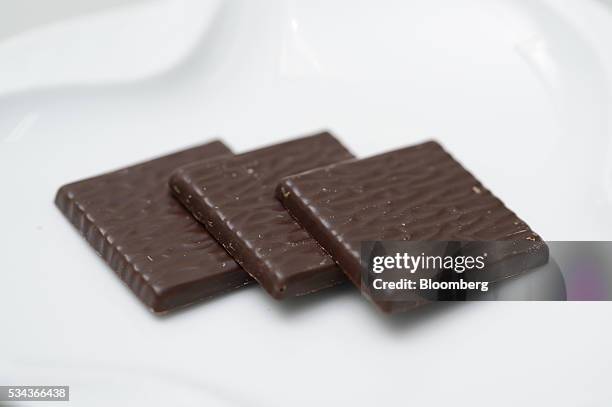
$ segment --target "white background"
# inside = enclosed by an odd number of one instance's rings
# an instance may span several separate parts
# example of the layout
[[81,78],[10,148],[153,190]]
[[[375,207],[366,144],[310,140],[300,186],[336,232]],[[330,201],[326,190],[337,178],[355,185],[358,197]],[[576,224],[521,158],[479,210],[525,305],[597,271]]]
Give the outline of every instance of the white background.
[[478,406],[502,405],[608,406],[612,398],[610,303],[478,303],[439,305],[396,317],[383,316],[348,286],[279,304],[254,286],[161,318],[150,315],[54,207],[53,196],[60,185],[219,136],[238,152],[327,127],[360,157],[429,139],[437,139],[547,240],[612,240],[612,102],[612,9],[608,1],[541,0],[285,1],[97,1],[78,7],[66,0],[59,7],[28,17],[22,7],[0,5],[0,123],[0,228],[0,384],[71,384],[72,405],[132,404],[146,399],[160,405],[174,399],[177,405],[304,405],[340,403]]

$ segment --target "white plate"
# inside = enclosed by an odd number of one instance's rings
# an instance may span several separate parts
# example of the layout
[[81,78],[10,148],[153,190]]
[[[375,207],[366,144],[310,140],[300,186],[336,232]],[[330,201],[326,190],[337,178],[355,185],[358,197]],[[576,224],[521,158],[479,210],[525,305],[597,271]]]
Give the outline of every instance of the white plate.
[[[606,350],[612,338],[608,322],[612,308],[609,303],[475,303],[433,307],[395,318],[381,316],[349,286],[281,304],[254,286],[163,318],[150,315],[51,204],[56,190],[62,184],[221,135],[237,152],[328,127],[360,157],[435,137],[547,240],[612,239],[611,130],[612,8],[604,1],[423,0],[419,1],[231,1],[204,5],[167,0],[115,10],[109,18],[93,15],[43,28],[0,42],[0,68],[10,66],[9,79],[0,79],[0,180],[3,190],[0,217],[0,315],[1,383],[29,378],[73,385],[73,405],[87,405],[92,395],[78,389],[88,385],[106,404],[138,400],[143,391],[131,392],[111,381],[75,379],[74,369],[160,372],[153,378],[132,374],[135,387],[152,382],[160,403],[178,391],[175,383],[202,389],[208,398],[238,405],[312,405],[320,401],[372,405],[401,401],[416,405],[451,403],[458,406],[599,405],[612,397],[609,382],[612,357]],[[164,43],[162,34],[179,30],[159,26],[160,10],[183,10],[185,32]],[[138,30],[117,30],[116,19],[139,21]],[[19,75],[20,62],[30,58],[37,63]],[[49,48],[50,33],[66,40]],[[163,387],[164,377],[180,378]],[[51,57],[39,57],[44,48]]]

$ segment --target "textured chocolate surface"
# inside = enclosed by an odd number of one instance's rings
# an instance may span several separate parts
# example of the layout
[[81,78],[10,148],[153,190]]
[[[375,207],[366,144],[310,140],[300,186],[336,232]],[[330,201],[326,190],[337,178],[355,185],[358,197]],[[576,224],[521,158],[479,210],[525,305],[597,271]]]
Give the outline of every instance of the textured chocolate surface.
[[179,166],[195,161],[230,154],[230,150],[220,142],[216,141],[92,178],[62,186],[57,193],[55,203],[98,253],[141,300],[154,312],[163,312],[242,286],[253,281],[206,231],[172,196],[167,183],[171,172]]
[[225,248],[244,269],[250,274],[275,298],[306,294],[344,281],[345,277],[334,262],[307,233],[292,218],[274,196],[274,190],[280,178],[294,173],[348,159],[354,157],[328,132],[302,138],[246,153],[230,158],[213,162],[196,163],[183,167],[173,174],[170,183],[176,196]]
[[[434,141],[360,160],[353,160],[291,176],[281,181],[277,189],[277,196],[296,219],[334,258],[353,283],[364,290],[361,279],[360,247],[362,241],[491,241],[510,240],[521,244],[512,244],[512,250],[534,254],[535,265],[546,263],[548,256],[547,247],[531,229]],[[401,311],[419,304],[382,303],[372,300],[384,311]],[[372,299],[368,292],[363,293]]]

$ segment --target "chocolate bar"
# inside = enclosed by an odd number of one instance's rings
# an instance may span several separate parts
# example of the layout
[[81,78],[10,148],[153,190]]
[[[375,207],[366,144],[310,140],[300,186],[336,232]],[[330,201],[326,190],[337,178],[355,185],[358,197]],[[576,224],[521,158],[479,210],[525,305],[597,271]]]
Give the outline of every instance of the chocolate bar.
[[[453,246],[452,242],[513,241],[509,247],[503,247],[499,259],[519,253],[530,256],[530,262],[514,261],[513,265],[526,265],[531,268],[544,263],[548,260],[548,248],[533,231],[436,142],[432,141],[360,160],[352,160],[288,177],[280,182],[276,192],[278,198],[295,218],[333,257],[352,282],[384,312],[405,311],[424,302],[396,302],[375,298],[362,281],[361,243],[380,241],[446,241],[451,245],[435,249],[443,253]],[[523,271],[505,267],[500,278]],[[474,251],[479,247],[471,245],[468,249]]]
[[55,201],[57,206],[90,244],[128,286],[141,301],[154,312],[165,312],[214,295],[243,286],[253,281],[191,215],[173,198],[167,183],[171,172],[178,167],[194,161],[231,154],[230,150],[218,140],[209,143],[106,174],[65,185],[58,190]]
[[353,157],[330,133],[321,133],[238,155],[224,160],[191,164],[181,168],[172,175],[170,184],[175,195],[224,247],[233,258],[275,298],[302,295],[345,281],[345,277],[333,260],[293,219],[275,197],[274,190],[280,178],[294,173],[348,159]]

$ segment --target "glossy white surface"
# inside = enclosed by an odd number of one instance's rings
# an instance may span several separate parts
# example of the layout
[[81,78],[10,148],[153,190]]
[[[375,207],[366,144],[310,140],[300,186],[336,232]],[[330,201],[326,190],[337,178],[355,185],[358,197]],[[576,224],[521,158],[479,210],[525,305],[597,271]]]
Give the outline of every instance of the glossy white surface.
[[[1,383],[72,384],[74,405],[116,404],[150,392],[160,404],[182,385],[188,406],[196,400],[233,405],[312,405],[320,401],[366,405],[400,402],[417,405],[514,406],[519,405],[598,406],[611,399],[610,303],[476,303],[440,306],[393,318],[383,317],[349,286],[280,304],[254,286],[163,318],[150,315],[64,219],[51,202],[60,185],[220,135],[238,152],[328,127],[360,157],[431,138],[437,139],[547,240],[612,239],[611,135],[612,13],[609,2],[560,0],[375,1],[247,1],[209,2],[168,0],[148,2],[55,24],[0,41],[0,181],[4,191],[0,216],[0,322],[0,379]],[[137,382],[141,392],[126,390],[124,383]],[[163,15],[183,16],[163,26]],[[124,31],[115,28],[123,20]]]

